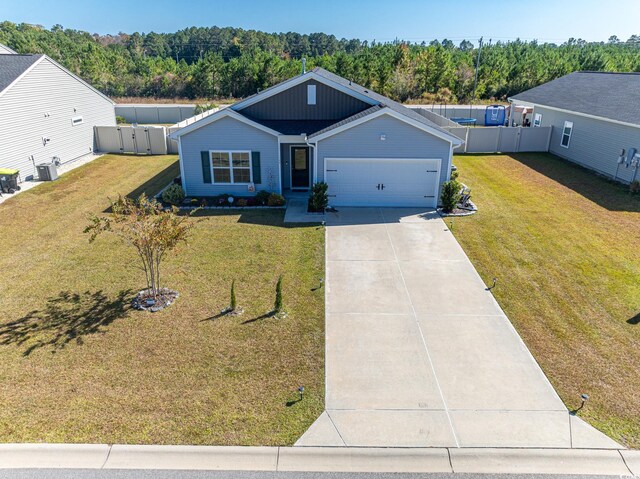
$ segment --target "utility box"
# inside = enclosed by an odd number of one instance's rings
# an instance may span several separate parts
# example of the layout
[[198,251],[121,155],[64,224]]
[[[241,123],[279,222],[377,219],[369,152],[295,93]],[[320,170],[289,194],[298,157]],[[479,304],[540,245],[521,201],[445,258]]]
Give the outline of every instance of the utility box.
[[58,174],[56,165],[53,163],[41,163],[36,166],[38,177],[40,181],[53,181],[58,179]]

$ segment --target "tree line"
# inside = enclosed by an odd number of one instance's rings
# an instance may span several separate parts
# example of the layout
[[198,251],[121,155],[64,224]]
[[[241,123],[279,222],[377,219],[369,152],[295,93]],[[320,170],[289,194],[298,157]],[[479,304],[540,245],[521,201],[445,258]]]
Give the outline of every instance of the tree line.
[[[270,33],[226,27],[194,27],[167,34],[145,33],[101,35],[54,26],[50,29],[35,25],[6,22],[0,23],[0,42],[21,53],[45,53],[108,95],[116,97],[201,98],[217,99],[246,97],[301,72],[301,58],[307,58],[307,68],[319,66],[399,101],[418,100],[430,102],[467,102],[473,99],[478,45],[466,39],[457,45],[450,40],[413,43],[399,40],[382,43],[338,38],[328,34]],[[613,36],[606,42],[589,42],[573,38],[561,44],[531,41],[485,42],[481,50],[475,99],[502,99],[574,71],[640,71],[640,36],[634,35],[625,41]]]

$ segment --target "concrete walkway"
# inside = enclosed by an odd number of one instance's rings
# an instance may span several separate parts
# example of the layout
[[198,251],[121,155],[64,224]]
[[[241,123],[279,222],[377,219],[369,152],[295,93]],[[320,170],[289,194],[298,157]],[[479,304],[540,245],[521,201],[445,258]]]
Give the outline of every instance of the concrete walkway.
[[620,445],[569,413],[504,313],[443,221],[436,213],[407,209],[343,208],[337,213],[327,214],[326,345],[326,411],[298,441],[297,446],[501,448],[581,448],[620,449]]

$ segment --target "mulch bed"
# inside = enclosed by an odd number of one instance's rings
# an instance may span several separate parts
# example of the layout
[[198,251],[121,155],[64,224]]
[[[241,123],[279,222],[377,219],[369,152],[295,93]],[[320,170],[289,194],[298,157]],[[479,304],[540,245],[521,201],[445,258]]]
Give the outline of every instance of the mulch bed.
[[178,298],[179,294],[178,292],[167,288],[161,288],[157,297],[154,297],[150,289],[140,291],[135,297],[132,302],[132,306],[134,309],[153,312],[159,311],[169,306]]

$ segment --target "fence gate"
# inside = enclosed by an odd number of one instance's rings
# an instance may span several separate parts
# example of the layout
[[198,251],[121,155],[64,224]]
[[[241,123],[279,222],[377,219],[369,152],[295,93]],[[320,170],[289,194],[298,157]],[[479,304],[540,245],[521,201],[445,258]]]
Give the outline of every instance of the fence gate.
[[100,152],[119,153],[142,154],[167,154],[167,148],[166,131],[164,127],[143,127],[121,126],[100,126],[95,128],[95,133],[97,148]]

